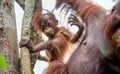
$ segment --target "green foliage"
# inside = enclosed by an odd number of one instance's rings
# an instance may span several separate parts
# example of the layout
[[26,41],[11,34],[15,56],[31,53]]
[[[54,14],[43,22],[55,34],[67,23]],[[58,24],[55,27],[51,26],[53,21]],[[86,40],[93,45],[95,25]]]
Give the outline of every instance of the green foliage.
[[4,56],[0,51],[0,69],[4,70],[5,72],[7,69],[7,64]]
[[32,68],[32,74],[35,74],[34,70]]

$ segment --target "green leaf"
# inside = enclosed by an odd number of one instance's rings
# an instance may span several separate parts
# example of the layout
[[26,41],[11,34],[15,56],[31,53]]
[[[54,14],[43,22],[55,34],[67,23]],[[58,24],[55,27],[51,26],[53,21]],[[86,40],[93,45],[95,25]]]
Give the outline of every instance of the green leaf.
[[32,70],[32,74],[35,74],[34,70]]
[[0,51],[0,69],[4,70],[5,72],[7,69],[7,64],[4,56]]

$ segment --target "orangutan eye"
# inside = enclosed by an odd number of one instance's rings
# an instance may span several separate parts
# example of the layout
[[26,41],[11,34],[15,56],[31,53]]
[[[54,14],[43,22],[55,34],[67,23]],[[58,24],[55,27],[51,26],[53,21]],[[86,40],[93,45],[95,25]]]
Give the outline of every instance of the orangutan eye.
[[44,29],[47,27],[43,24],[42,27]]
[[52,27],[52,24],[50,23],[47,24],[49,25],[47,26]]

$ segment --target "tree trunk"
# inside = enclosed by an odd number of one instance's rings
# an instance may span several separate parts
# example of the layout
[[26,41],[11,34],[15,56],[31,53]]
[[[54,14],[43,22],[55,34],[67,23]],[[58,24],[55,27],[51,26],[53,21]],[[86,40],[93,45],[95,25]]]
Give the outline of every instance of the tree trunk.
[[[23,18],[22,26],[22,30],[21,39],[30,39],[30,35],[31,29],[30,31],[31,27],[31,22],[33,14],[35,4],[35,0],[26,0],[25,8],[25,12]],[[22,74],[31,74],[31,67],[30,56],[29,49],[25,47],[21,47],[20,52],[21,56],[21,60]]]
[[0,70],[0,74],[17,74],[21,73],[19,72],[18,55],[20,54],[18,54],[17,35],[16,30],[15,19],[14,4],[14,0],[0,0],[0,52],[2,52],[6,60],[8,68],[7,71]]

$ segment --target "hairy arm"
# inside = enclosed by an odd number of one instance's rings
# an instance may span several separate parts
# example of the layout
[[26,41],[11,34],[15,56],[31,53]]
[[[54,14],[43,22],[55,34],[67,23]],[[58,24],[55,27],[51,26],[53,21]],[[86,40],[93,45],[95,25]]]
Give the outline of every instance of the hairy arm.
[[41,43],[35,46],[34,47],[32,51],[31,50],[32,53],[37,52],[44,50],[48,49],[46,50],[56,49],[54,45],[53,45],[51,41],[48,41]]
[[37,44],[39,45],[34,46],[33,47],[30,41],[31,40],[24,39],[20,41],[19,45],[20,47],[24,46],[28,48],[29,49],[31,53],[38,52],[44,50],[50,50],[48,51],[55,49],[53,50],[57,50],[57,48],[53,45],[52,41],[48,41],[41,43]]
[[76,15],[71,14],[71,15],[68,20],[68,24],[69,23],[72,25],[70,26],[75,25],[79,28],[76,34],[75,34],[71,40],[72,43],[74,43],[78,41],[83,32],[84,28],[81,18],[80,18]]

